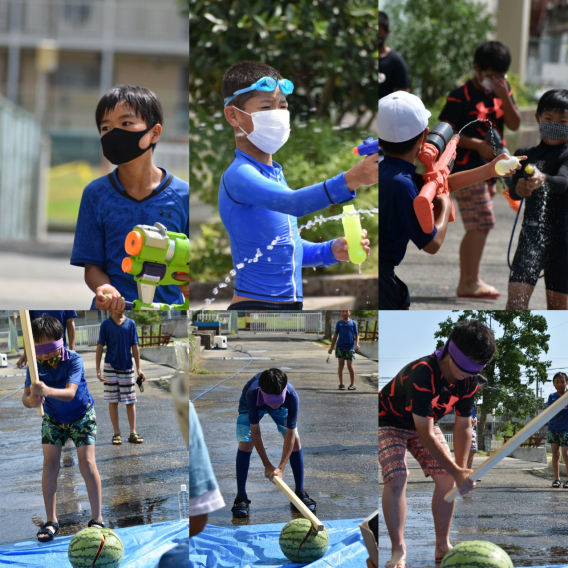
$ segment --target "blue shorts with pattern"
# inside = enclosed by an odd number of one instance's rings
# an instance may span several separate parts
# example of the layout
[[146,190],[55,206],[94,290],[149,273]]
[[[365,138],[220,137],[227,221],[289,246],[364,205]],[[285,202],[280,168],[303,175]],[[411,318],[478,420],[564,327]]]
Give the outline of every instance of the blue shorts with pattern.
[[97,427],[95,410],[92,406],[85,414],[85,415],[72,424],[62,424],[45,413],[42,422],[42,444],[47,445],[53,445],[63,448],[69,439],[72,439],[76,447],[92,445],[96,445]]
[[[267,411],[263,410],[259,410],[259,423],[266,414],[269,414],[276,425],[279,431],[282,435],[286,435],[287,428],[286,424],[288,415],[288,408],[280,408]],[[240,413],[237,419],[236,435],[238,442],[252,442],[249,414],[248,413]],[[296,427],[295,432],[295,436],[298,436],[298,432]]]
[[355,350],[345,350],[337,348],[336,347],[335,354],[336,358],[350,361],[355,360]]
[[558,433],[548,432],[547,441],[550,444],[556,444],[562,447],[568,447],[568,432],[564,432]]

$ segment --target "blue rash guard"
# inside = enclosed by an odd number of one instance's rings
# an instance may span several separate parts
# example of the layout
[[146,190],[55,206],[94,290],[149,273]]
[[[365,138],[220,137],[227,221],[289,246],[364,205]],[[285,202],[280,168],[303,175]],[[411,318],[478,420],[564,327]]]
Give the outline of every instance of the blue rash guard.
[[[161,167],[164,174],[162,182],[150,195],[141,200],[136,200],[128,194],[118,179],[118,168],[108,175],[92,181],[84,190],[81,201],[71,260],[71,265],[83,267],[87,264],[99,266],[109,276],[111,283],[128,302],[138,298],[137,285],[133,276],[122,271],[121,262],[127,255],[124,248],[126,236],[137,224],[152,225],[158,222],[165,226],[168,231],[189,235],[189,187],[188,183],[170,174]],[[183,295],[177,285],[157,286],[153,301],[171,304],[184,302]],[[90,309],[95,309],[95,298]]]
[[[221,219],[229,235],[235,275],[234,290],[239,296],[266,301],[303,301],[301,267],[329,266],[339,263],[330,251],[333,241],[314,243],[301,239],[297,229],[297,218],[320,210],[333,204],[347,203],[356,197],[356,192],[348,189],[343,173],[326,181],[298,190],[292,190],[288,187],[281,166],[275,162],[270,166],[262,164],[237,148],[234,159],[221,178],[218,203]],[[259,249],[262,254],[255,262]],[[243,262],[244,268],[236,268]]]

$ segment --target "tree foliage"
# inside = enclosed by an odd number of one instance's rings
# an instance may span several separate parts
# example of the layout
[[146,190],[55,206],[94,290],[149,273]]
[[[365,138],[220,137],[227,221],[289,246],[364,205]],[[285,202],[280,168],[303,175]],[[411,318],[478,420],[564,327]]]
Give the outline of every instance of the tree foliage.
[[[542,384],[548,380],[547,370],[552,362],[540,360],[541,354],[548,352],[548,343],[550,336],[547,332],[547,320],[542,316],[526,311],[501,310],[483,311],[466,310],[458,317],[458,321],[466,319],[479,319],[495,331],[501,330],[503,336],[496,338],[496,355],[482,373],[488,380],[488,387],[484,389],[481,396],[482,401],[479,407],[484,415],[498,409],[500,414],[506,414],[513,418],[524,420],[529,414],[533,418],[543,406],[544,402],[541,398],[537,399],[532,385],[537,381]],[[441,322],[435,336],[438,340],[437,347],[442,347],[455,324],[449,316],[445,321]],[[480,428],[485,422],[485,417],[480,422]]]
[[128,314],[128,317],[133,320],[136,324],[141,326],[150,325],[158,323],[161,323],[163,317],[162,313],[158,311],[146,310],[140,311],[133,311]]
[[274,67],[285,77],[293,81],[296,87],[293,96],[288,97],[292,116],[314,109],[317,117],[329,116],[331,107],[336,108],[339,118],[346,112],[362,113],[367,109],[377,112],[378,51],[376,41],[378,33],[378,4],[373,0],[284,0],[280,2],[265,0],[189,0],[190,36],[190,87],[193,100],[200,105],[204,105],[211,114],[224,108],[221,91],[222,77],[231,64],[246,60],[261,61]]
[[392,33],[389,39],[389,45],[402,54],[408,65],[412,91],[420,91],[422,99],[426,105],[433,105],[440,97],[445,96],[465,78],[473,73],[473,59],[475,50],[480,43],[487,40],[488,35],[493,29],[492,19],[483,3],[473,0],[389,0],[384,9],[389,15]]

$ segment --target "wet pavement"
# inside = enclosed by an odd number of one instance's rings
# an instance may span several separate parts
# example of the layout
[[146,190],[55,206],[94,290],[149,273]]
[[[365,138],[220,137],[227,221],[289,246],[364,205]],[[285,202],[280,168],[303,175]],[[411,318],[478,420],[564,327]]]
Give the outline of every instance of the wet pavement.
[[[180,433],[168,388],[176,373],[175,369],[142,361],[142,370],[146,373],[145,391],[141,394],[137,386],[137,431],[146,440],[140,446],[127,443],[129,429],[124,407],[119,408],[119,416],[123,439],[123,446],[112,446],[113,429],[103,397],[104,385],[96,378],[94,349],[78,352],[83,356],[88,387],[94,398],[98,429],[96,451],[97,466],[102,480],[103,504],[103,520],[111,529],[166,521],[179,520],[178,494],[181,484],[188,484],[189,458],[188,450]],[[41,487],[43,460],[41,445],[41,421],[34,411],[21,405],[21,391],[0,403],[0,539],[0,545],[35,539],[36,530],[46,520]],[[62,452],[61,468],[58,480],[57,511],[62,536],[71,535],[86,527],[90,518],[90,508],[85,485],[78,468],[76,450],[72,441],[68,441]],[[18,376],[23,370],[0,368],[0,399],[24,384],[25,376]],[[14,365],[17,357],[8,360]]]
[[[458,498],[451,531],[451,541],[454,546],[460,542],[471,540],[483,540],[495,543],[509,554],[515,567],[558,565],[568,564],[568,490],[551,488],[552,476],[546,473],[542,464],[509,458],[505,458],[498,466],[485,475],[472,493],[462,498]],[[408,460],[411,473],[407,488],[407,506],[408,510],[405,534],[407,549],[407,568],[434,568],[434,553],[435,541],[431,510],[433,482],[424,477],[417,463],[413,460]],[[382,514],[380,509],[379,526],[379,564],[381,568],[390,557],[390,542]],[[480,465],[485,458],[475,457],[474,468]],[[378,489],[381,495],[384,486],[381,479]]]
[[[233,347],[239,344],[255,358],[242,373],[221,385],[195,402],[217,480],[226,503],[224,508],[209,515],[209,524],[220,526],[289,522],[295,516],[286,497],[264,477],[264,469],[256,451],[253,452],[247,486],[248,497],[252,501],[250,519],[233,520],[231,510],[236,493],[235,462],[237,447],[235,432],[238,403],[242,388],[253,375],[271,367],[284,369],[300,398],[298,429],[303,450],[305,469],[305,490],[317,503],[317,516],[322,520],[345,519],[366,517],[377,508],[377,398],[378,382],[377,363],[358,355],[355,362],[357,391],[338,391],[337,361],[331,355],[330,364],[326,364],[328,346],[316,343],[316,336],[304,334],[241,334],[238,338],[228,337],[228,344]],[[249,357],[229,350],[223,351],[205,351],[200,365],[215,374],[190,374],[191,399],[195,398],[210,387],[240,370],[248,361]],[[266,415],[260,425],[267,453],[273,464],[278,465],[284,441],[270,418]],[[294,490],[294,481],[289,463],[284,471],[284,480]]]

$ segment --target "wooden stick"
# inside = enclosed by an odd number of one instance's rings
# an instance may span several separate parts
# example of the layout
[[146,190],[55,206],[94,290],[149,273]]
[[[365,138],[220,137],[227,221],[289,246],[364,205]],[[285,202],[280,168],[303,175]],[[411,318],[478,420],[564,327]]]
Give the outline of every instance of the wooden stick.
[[[538,430],[548,422],[568,404],[568,392],[567,392],[518,432],[506,443],[493,454],[489,457],[477,468],[473,472],[469,478],[472,482],[478,480],[518,447]],[[452,502],[459,494],[457,487],[454,487],[444,498],[446,502]]]
[[275,475],[273,478],[275,484],[290,501],[301,513],[305,518],[311,522],[314,528],[318,531],[324,531],[324,525],[319,520],[281,478]]
[[[34,344],[29,311],[25,310],[19,310],[23,335],[24,346],[27,359],[28,367],[30,374],[31,382],[34,383],[39,382],[37,368],[35,348]],[[43,417],[44,413],[43,409],[43,405],[35,408],[38,415]]]

